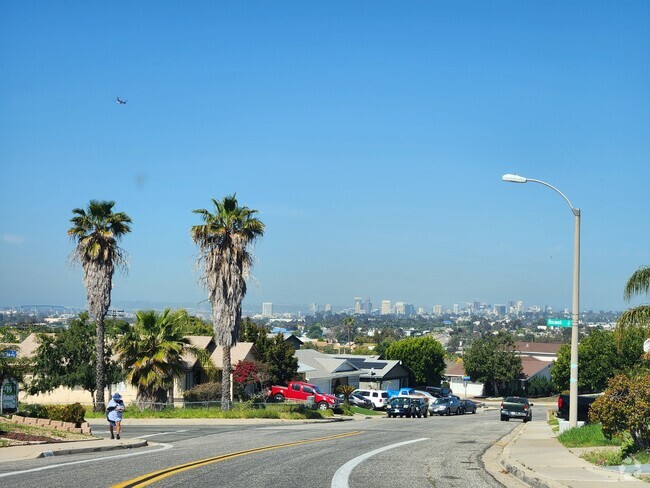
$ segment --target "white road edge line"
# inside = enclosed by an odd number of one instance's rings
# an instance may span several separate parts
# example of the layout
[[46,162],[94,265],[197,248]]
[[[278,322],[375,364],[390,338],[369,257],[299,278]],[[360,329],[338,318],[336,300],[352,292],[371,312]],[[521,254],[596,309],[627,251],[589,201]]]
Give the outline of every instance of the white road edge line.
[[163,446],[159,449],[151,450],[144,452],[137,452],[125,454],[121,454],[70,462],[50,465],[25,470],[9,472],[0,474],[0,478],[23,474],[36,472],[76,465],[108,460],[112,460],[142,455],[151,454],[170,449],[174,446],[170,444],[159,443],[158,445]]
[[353,469],[358,465],[369,458],[379,453],[398,447],[409,444],[426,440],[430,438],[420,438],[414,440],[406,441],[390,445],[374,450],[352,459],[339,468],[334,475],[332,479],[331,488],[349,488],[348,479]]

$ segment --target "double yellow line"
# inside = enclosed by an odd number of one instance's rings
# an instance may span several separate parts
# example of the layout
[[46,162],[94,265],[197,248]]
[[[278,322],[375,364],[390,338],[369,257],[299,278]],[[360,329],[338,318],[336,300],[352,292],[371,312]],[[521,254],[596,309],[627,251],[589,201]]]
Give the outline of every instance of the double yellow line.
[[362,431],[353,431],[346,433],[318,438],[256,448],[222,455],[195,461],[157,471],[114,485],[113,488],[128,488],[143,487],[178,473],[211,464],[255,453],[288,447],[296,446],[311,443],[320,442],[358,435]]

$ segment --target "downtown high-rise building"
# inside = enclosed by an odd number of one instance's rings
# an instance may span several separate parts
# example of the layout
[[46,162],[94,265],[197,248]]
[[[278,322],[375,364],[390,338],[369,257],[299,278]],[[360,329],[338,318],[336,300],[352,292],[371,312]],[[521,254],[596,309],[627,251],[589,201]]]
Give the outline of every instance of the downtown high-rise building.
[[331,313],[332,311],[332,305],[330,304],[325,304],[324,309],[324,310],[327,314],[328,312]]
[[272,317],[273,315],[273,306],[272,302],[263,302],[262,305],[262,316],[265,317]]
[[443,309],[442,305],[438,304],[433,306],[433,314],[437,316],[441,316],[443,313]]
[[365,298],[363,301],[362,309],[365,314],[370,315],[372,312],[372,303],[369,298]]
[[354,300],[354,314],[360,314],[362,313],[363,299],[360,297],[355,297]]
[[391,313],[391,301],[389,300],[382,300],[381,305],[381,315],[390,315]]

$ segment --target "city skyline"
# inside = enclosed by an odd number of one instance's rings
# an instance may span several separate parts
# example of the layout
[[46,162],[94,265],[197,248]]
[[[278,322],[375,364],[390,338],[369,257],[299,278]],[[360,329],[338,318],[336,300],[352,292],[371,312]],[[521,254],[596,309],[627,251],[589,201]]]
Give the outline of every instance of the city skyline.
[[85,308],[86,296],[80,268],[70,269],[67,259],[74,246],[66,234],[74,208],[86,206],[91,199],[112,200],[133,219],[132,230],[120,244],[130,256],[129,274],[115,274],[112,303],[206,304],[195,265],[198,252],[188,233],[199,220],[192,210],[209,207],[212,199],[236,193],[239,203],[258,210],[267,232],[254,248],[255,260],[244,306],[265,302],[309,305],[319,300],[338,307],[368,296],[376,309],[384,298],[424,307],[468,301],[507,303],[507,297],[560,309],[572,304],[573,216],[561,197],[543,186],[502,183],[502,174],[513,173],[546,181],[560,189],[582,213],[580,310],[623,310],[648,299],[623,300],[624,283],[639,266],[650,264],[647,182],[650,178],[650,47],[648,2],[471,1],[457,4],[418,1],[396,7],[392,2],[307,4],[292,2],[200,3],[190,8],[179,4],[145,2],[109,10],[98,4],[74,1],[61,5],[28,0],[6,4],[0,22],[0,58],[6,74],[0,81],[0,306],[42,302]]

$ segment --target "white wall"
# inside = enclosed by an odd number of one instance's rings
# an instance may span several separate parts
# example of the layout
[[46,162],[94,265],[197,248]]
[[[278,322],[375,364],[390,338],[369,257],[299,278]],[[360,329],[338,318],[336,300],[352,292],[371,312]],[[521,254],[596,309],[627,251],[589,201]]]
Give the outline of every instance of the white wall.
[[466,391],[464,385],[464,381],[460,378],[456,377],[452,377],[449,381],[450,387],[454,394],[462,398],[465,397],[465,392],[468,397],[480,396],[483,395],[483,383],[468,381]]

